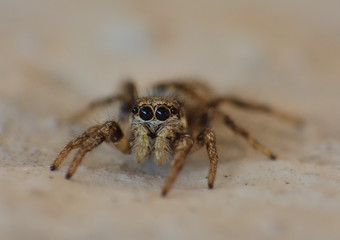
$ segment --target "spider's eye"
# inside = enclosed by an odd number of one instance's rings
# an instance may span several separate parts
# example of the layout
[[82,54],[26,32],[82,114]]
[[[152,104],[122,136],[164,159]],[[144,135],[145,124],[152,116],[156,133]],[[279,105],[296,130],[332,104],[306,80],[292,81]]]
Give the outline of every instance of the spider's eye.
[[151,120],[153,117],[153,112],[151,108],[147,106],[142,108],[141,107],[139,115],[143,120],[148,121],[146,120]]
[[177,114],[178,113],[178,109],[174,107],[172,108],[171,109],[171,113],[173,114]]
[[138,113],[138,107],[134,107],[132,110],[133,115],[134,114]]
[[156,118],[161,121],[164,121],[170,117],[170,113],[168,108],[164,107],[161,107],[157,108],[156,114]]

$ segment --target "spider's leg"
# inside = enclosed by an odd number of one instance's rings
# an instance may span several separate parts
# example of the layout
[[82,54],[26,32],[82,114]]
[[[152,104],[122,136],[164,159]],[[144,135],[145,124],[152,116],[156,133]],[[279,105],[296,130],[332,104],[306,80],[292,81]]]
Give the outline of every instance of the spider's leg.
[[293,123],[298,125],[302,123],[302,119],[284,112],[274,109],[269,106],[263,104],[255,103],[248,101],[246,101],[236,97],[231,97],[225,96],[227,97],[222,97],[214,99],[211,103],[210,102],[211,107],[218,107],[220,104],[225,103],[244,109],[249,110],[256,111],[264,113],[275,116],[276,117]]
[[260,151],[265,155],[269,157],[270,159],[275,160],[277,157],[274,153],[267,148],[254,138],[244,129],[236,124],[228,115],[220,113],[223,116],[224,122],[232,131],[246,139],[246,141],[256,149]]
[[80,145],[81,140],[82,142],[83,135],[80,136],[70,141],[59,154],[57,158],[55,160],[50,167],[51,171],[53,171],[59,168],[59,167],[67,155],[74,149],[79,147]]
[[174,157],[171,168],[167,177],[164,185],[162,189],[162,196],[166,196],[166,195],[171,188],[183,166],[185,162],[185,160],[193,145],[193,141],[190,135],[184,135],[178,140],[177,145],[175,149]]
[[87,107],[80,111],[78,113],[71,117],[71,121],[75,122],[81,119],[87,115],[94,110],[98,108],[106,106],[112,104],[116,102],[122,102],[121,110],[123,115],[127,115],[131,110],[135,100],[137,97],[137,93],[135,85],[131,82],[125,82],[123,86],[121,94],[110,96],[91,102]]
[[208,186],[211,190],[213,188],[216,175],[217,166],[218,162],[218,156],[216,146],[216,138],[215,133],[210,129],[205,127],[197,137],[197,143],[202,146],[205,143],[208,154],[210,165],[208,179]]
[[123,100],[120,109],[120,120],[125,122],[129,116],[137,98],[138,98],[138,95],[136,87],[134,83],[127,81],[123,86],[122,92]]
[[124,98],[120,95],[114,95],[116,96],[111,96],[91,102],[89,105],[71,117],[71,121],[74,122],[76,122],[88,115],[89,113],[98,108],[104,106],[106,106],[118,101],[122,101],[123,99]]
[[[105,141],[112,144],[118,144],[121,142],[125,143],[127,140],[118,124],[114,121],[107,121],[105,123],[91,127],[82,134],[73,140],[71,140],[61,152],[51,166],[51,170],[56,170],[61,164],[64,159],[69,153],[73,149],[79,148],[79,149],[75,156],[67,173],[66,178],[70,178],[74,173],[81,162],[86,153],[87,153]],[[117,148],[125,153],[129,152],[129,145],[123,144]]]
[[98,139],[97,141],[94,140],[92,141],[87,145],[81,147],[76,154],[69,168],[65,177],[66,179],[70,179],[73,175],[80,164],[86,153],[90,152],[90,151],[104,141],[102,139]]
[[80,135],[69,142],[63,149],[50,167],[50,168],[52,171],[57,169],[70,152],[74,149],[82,147],[87,140],[90,139],[91,135],[94,135],[94,133],[98,127],[99,126],[92,126]]

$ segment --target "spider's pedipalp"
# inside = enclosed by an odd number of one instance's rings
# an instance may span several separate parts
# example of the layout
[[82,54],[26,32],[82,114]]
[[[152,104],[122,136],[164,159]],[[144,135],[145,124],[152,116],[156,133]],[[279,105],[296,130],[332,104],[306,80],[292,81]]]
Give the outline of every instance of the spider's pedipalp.
[[136,152],[136,158],[138,163],[142,163],[150,151],[149,141],[148,132],[143,125],[136,125],[136,127],[134,130],[134,138],[133,151]]
[[170,152],[170,144],[174,138],[175,137],[175,133],[173,128],[169,127],[164,127],[158,132],[154,147],[155,157],[155,159],[158,165],[164,165],[164,163],[168,153]]

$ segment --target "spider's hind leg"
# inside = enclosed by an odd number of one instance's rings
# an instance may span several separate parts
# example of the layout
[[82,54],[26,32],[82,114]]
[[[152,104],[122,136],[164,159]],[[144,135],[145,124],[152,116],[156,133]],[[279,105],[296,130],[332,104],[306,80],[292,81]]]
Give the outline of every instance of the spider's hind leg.
[[229,104],[242,109],[255,111],[260,112],[277,117],[278,118],[292,123],[298,125],[302,123],[304,121],[298,117],[292,115],[288,113],[281,111],[278,110],[264,104],[250,102],[236,97],[232,97],[226,96],[224,97],[220,97],[215,99],[210,103],[211,107],[217,108],[220,104],[225,103]]
[[257,140],[250,135],[246,130],[236,124],[229,116],[225,114],[221,114],[224,120],[224,122],[232,131],[241,136],[251,145],[256,149],[260,151],[265,155],[269,157],[272,160],[274,160],[278,157],[273,152],[263,145]]
[[133,82],[129,81],[126,81],[123,85],[122,90],[120,94],[110,96],[100,99],[94,101],[90,103],[87,107],[80,111],[78,113],[71,117],[71,121],[73,122],[77,122],[78,121],[87,115],[94,110],[117,102],[122,102],[121,107],[121,120],[126,120],[125,118],[127,117],[130,112],[137,97],[137,91],[135,86]]

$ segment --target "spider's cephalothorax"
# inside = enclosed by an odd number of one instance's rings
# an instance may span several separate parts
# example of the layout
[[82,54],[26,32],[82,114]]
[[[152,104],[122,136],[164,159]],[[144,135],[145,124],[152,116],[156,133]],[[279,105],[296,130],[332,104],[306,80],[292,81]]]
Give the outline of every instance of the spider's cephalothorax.
[[[92,103],[86,109],[75,116],[75,120],[82,117],[95,108],[116,102],[121,102],[120,122],[110,121],[91,127],[82,134],[69,142],[60,153],[51,166],[51,170],[57,169],[70,151],[77,148],[79,149],[72,162],[66,175],[67,179],[71,178],[87,152],[92,150],[104,141],[115,147],[124,153],[135,155],[137,162],[141,163],[147,157],[152,155],[158,165],[163,165],[166,159],[172,158],[172,163],[169,173],[162,190],[162,195],[165,196],[172,186],[184,164],[187,155],[203,146],[207,149],[210,167],[208,177],[208,187],[213,188],[216,172],[218,159],[215,135],[209,126],[213,117],[220,117],[231,130],[243,137],[254,147],[273,160],[277,156],[256,140],[245,130],[236,124],[228,115],[221,112],[218,108],[223,102],[238,107],[263,112],[297,123],[299,119],[273,109],[267,106],[244,101],[234,97],[214,97],[210,90],[204,85],[196,81],[160,83],[150,90],[147,96],[138,98],[136,89],[133,83],[129,82],[125,83],[121,93]],[[123,131],[120,124],[131,123],[127,130]]]
[[172,98],[166,97],[144,97],[138,99],[132,109],[131,123],[132,143],[132,152],[136,153],[136,158],[138,162],[142,162],[144,158],[153,152],[155,160],[159,165],[163,165],[165,160],[173,151],[174,146],[173,144],[181,135],[185,133],[186,125],[186,120],[183,114],[184,114],[178,101]]

